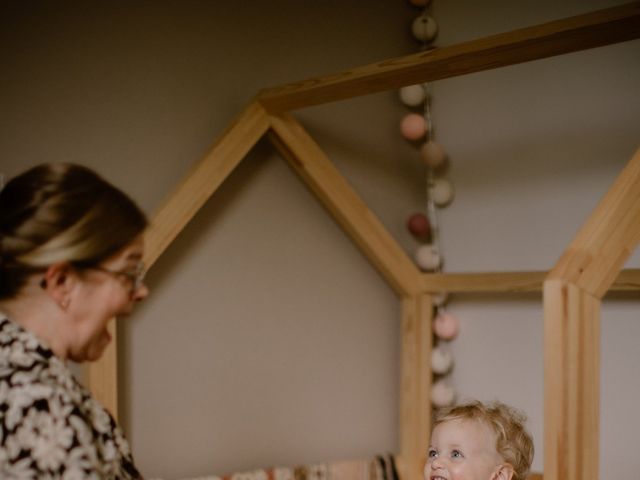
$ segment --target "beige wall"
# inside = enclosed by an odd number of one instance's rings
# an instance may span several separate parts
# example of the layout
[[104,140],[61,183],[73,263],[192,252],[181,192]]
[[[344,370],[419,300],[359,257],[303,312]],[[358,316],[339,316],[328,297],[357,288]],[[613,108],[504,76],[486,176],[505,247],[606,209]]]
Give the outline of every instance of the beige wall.
[[[365,456],[397,449],[398,305],[393,293],[267,144],[260,144],[222,187],[149,273],[153,295],[132,318],[123,322],[121,339],[123,421],[144,474],[172,478],[253,468]],[[11,175],[39,161],[74,161],[93,166],[128,191],[151,213],[257,89],[417,51],[407,29],[417,11],[403,0],[391,2],[191,1],[181,2],[92,3],[74,2],[1,3],[0,171]],[[440,215],[447,271],[542,269],[550,267],[637,145],[640,117],[638,41],[440,82],[434,84],[436,136],[451,154],[456,200]],[[423,174],[416,152],[397,135],[397,123],[405,111],[392,92],[301,111],[299,117],[410,255],[417,246],[404,229],[405,216],[422,206]],[[464,328],[456,343],[455,382],[461,397],[502,398],[528,412],[539,453],[542,449],[542,332],[540,298],[453,297],[449,308],[460,316]],[[640,334],[636,303],[619,299],[606,302],[603,325],[602,478],[635,475],[634,434],[640,426],[632,408],[639,397],[633,369],[639,358],[633,339]],[[443,45],[616,4],[612,1],[532,2],[434,2]]]
[[[637,92],[640,79],[640,42],[636,41],[439,82],[434,86],[435,106],[439,140],[447,146],[453,161],[452,175],[457,193],[455,201],[441,216],[446,269],[452,271],[539,270],[552,266],[623,166],[640,146],[640,97]],[[505,299],[467,295],[454,298],[449,307],[462,319],[462,334],[453,345],[457,364],[453,377],[462,397],[499,398],[519,406],[529,414],[538,452],[534,464],[542,469],[543,407],[542,310],[539,296],[518,296]],[[627,447],[640,429],[640,417],[633,413],[640,396],[635,370],[640,356],[634,340],[640,337],[637,297],[605,300],[602,324],[601,463],[600,478],[633,477],[639,461]],[[440,40],[448,44],[535,22],[540,22],[618,3],[616,2],[505,2],[484,4],[468,2],[439,2],[437,10],[443,28]],[[628,264],[637,267],[639,257],[636,253]]]

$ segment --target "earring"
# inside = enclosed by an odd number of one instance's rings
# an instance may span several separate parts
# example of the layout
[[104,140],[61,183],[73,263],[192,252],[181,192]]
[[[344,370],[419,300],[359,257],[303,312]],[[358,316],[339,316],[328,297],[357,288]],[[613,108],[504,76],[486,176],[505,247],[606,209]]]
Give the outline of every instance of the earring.
[[66,310],[68,308],[69,304],[69,300],[70,299],[66,298],[61,301],[60,305],[63,310]]

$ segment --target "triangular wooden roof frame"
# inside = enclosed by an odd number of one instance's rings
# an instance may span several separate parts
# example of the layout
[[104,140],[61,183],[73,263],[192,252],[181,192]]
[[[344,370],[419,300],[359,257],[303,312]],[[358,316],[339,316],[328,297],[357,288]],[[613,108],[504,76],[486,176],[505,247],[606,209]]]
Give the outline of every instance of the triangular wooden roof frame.
[[[431,374],[429,364],[431,346],[432,294],[445,291],[452,292],[486,291],[501,292],[543,290],[544,310],[545,379],[544,472],[547,480],[597,480],[599,468],[599,328],[601,299],[609,289],[636,290],[640,288],[639,270],[620,271],[640,239],[640,149],[633,157],[551,272],[521,272],[474,274],[422,274],[309,135],[288,111],[295,109],[529,61],[640,38],[640,1],[460,44],[396,58],[338,73],[261,91],[242,113],[234,120],[157,211],[148,230],[146,261],[150,267],[252,148],[265,135],[329,211],[402,299],[402,359],[399,469],[403,479],[421,479],[431,420],[430,401]],[[116,342],[99,362],[89,367],[89,388],[117,415]]]

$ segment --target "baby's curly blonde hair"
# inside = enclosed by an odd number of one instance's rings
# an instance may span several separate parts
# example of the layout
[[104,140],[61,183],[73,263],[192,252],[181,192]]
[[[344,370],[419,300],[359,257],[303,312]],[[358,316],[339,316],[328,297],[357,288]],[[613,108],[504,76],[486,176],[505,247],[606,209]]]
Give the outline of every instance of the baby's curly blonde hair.
[[452,420],[470,420],[481,421],[490,427],[496,434],[496,450],[506,462],[510,464],[514,470],[513,480],[526,480],[530,469],[534,454],[534,449],[532,437],[525,427],[526,416],[520,411],[501,402],[493,402],[486,404],[479,401],[474,401],[447,408],[438,412],[433,427]]

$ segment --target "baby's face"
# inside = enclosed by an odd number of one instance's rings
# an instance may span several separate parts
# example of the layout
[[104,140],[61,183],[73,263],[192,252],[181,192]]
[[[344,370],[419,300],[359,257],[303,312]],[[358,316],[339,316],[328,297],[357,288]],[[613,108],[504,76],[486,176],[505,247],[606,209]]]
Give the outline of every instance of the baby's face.
[[430,446],[428,450],[424,473],[425,480],[491,480],[496,478],[502,459],[495,449],[496,440],[494,432],[489,427],[480,421],[456,419],[444,422],[436,426],[432,433]]

